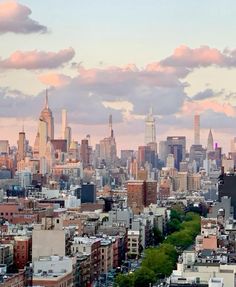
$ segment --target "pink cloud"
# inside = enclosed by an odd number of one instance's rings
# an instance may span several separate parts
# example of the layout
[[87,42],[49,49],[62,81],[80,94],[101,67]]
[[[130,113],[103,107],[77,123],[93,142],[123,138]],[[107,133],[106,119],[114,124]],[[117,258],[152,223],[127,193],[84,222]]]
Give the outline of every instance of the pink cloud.
[[190,115],[194,113],[201,113],[208,110],[211,110],[217,113],[222,113],[230,117],[235,117],[236,115],[236,108],[231,105],[227,103],[220,103],[215,101],[209,100],[205,100],[201,101],[185,101],[182,108],[181,114]]
[[43,33],[47,32],[47,27],[44,26],[29,17],[31,15],[32,11],[26,6],[20,4],[15,1],[5,1],[1,3],[0,4],[0,34],[9,32],[18,33],[28,34],[29,33],[39,32]]
[[50,86],[59,87],[64,86],[70,83],[71,79],[71,77],[62,74],[52,73],[46,73],[48,74],[43,74],[39,75],[38,79],[44,84]]
[[188,68],[191,68],[203,66],[217,65],[222,66],[220,65],[225,65],[227,61],[227,56],[219,51],[218,49],[207,47],[209,46],[202,46],[198,48],[193,49],[188,47],[189,46],[181,45],[175,49],[173,55],[172,55],[161,61],[162,66],[163,65],[170,66],[180,66]]
[[8,58],[0,61],[0,68],[9,69],[26,69],[30,70],[35,69],[51,69],[59,67],[68,62],[74,57],[75,53],[75,52],[73,48],[69,48],[67,49],[61,50],[58,52],[49,52],[37,51],[37,50],[25,52],[17,51],[15,52]]

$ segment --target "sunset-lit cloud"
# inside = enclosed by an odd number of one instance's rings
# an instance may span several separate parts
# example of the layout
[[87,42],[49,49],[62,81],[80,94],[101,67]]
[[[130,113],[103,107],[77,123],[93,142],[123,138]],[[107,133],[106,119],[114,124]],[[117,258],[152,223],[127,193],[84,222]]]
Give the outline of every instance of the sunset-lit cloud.
[[14,1],[5,1],[0,3],[0,34],[11,32],[19,34],[22,33],[22,34],[26,34],[38,32],[43,33],[47,32],[47,27],[38,23],[38,22],[30,18],[30,16],[32,12],[30,8]]
[[5,69],[25,69],[29,70],[40,69],[52,69],[57,68],[68,62],[74,57],[75,53],[74,49],[73,48],[69,48],[67,49],[61,50],[57,52],[48,52],[40,51],[36,50],[27,52],[17,51],[10,55],[9,58],[4,59],[0,59],[0,68]]
[[38,79],[44,84],[49,86],[58,87],[66,85],[71,82],[71,77],[67,76],[63,74],[53,73],[45,73],[47,74],[42,74],[38,76]]

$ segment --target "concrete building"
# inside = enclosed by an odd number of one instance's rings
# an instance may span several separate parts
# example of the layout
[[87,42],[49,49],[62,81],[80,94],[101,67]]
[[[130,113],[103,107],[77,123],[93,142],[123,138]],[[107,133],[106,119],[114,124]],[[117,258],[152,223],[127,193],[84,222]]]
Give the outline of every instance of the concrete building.
[[33,263],[33,286],[58,287],[70,287],[77,286],[73,283],[75,283],[74,272],[76,271],[74,266],[76,261],[75,258],[71,258],[59,256],[50,256],[48,257],[41,257]]
[[199,174],[188,174],[187,177],[187,189],[191,191],[199,191],[201,188],[201,175]]
[[101,273],[108,273],[112,268],[113,270],[113,248],[112,241],[108,239],[102,239],[101,242]]
[[14,239],[14,262],[17,268],[20,269],[24,269],[24,268],[31,260],[30,255],[31,251],[31,247],[32,241],[30,237],[26,236],[15,236]]
[[138,258],[140,254],[140,232],[138,231],[129,230],[128,233],[128,256],[132,258]]
[[71,247],[71,251],[75,256],[77,252],[78,253],[86,254],[90,256],[90,282],[92,282],[96,279],[97,279],[100,273],[101,269],[101,240],[100,238],[92,237],[91,238],[85,237],[74,237]]
[[139,180],[134,181],[129,181],[127,184],[127,205],[132,208],[133,212],[136,214],[138,214],[142,212],[145,204],[144,201],[145,183],[145,182],[141,180]]
[[42,219],[42,224],[35,224],[32,235],[32,262],[36,261],[41,256],[51,256],[56,255],[61,256],[65,256],[65,251],[66,247],[65,242],[65,230],[63,230],[63,219],[59,218],[46,217]]

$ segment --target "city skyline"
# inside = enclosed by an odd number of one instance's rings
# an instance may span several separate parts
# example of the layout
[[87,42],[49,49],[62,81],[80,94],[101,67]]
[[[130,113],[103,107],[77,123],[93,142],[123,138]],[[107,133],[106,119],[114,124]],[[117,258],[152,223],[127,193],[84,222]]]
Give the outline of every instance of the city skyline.
[[[137,148],[136,143],[142,144],[144,137],[144,119],[151,105],[156,118],[158,142],[169,136],[182,135],[187,136],[187,147],[193,143],[193,113],[201,114],[201,142],[206,147],[209,128],[213,130],[215,140],[227,152],[230,148],[230,141],[235,135],[234,123],[236,119],[234,80],[235,58],[235,46],[231,26],[234,20],[230,20],[236,5],[233,1],[226,1],[225,6],[219,1],[208,1],[209,5],[188,1],[178,2],[148,1],[144,4],[140,1],[126,3],[122,0],[118,3],[103,1],[92,5],[88,2],[78,1],[72,5],[65,5],[65,1],[48,1],[47,5],[33,1],[0,1],[0,32],[2,40],[0,55],[0,99],[1,103],[0,120],[2,137],[10,140],[11,144],[16,144],[18,134],[24,121],[25,132],[32,145],[37,131],[37,119],[44,101],[45,88],[48,88],[50,105],[55,117],[55,136],[59,138],[61,110],[65,108],[68,112],[68,121],[72,129],[72,137],[77,140],[91,133],[91,140],[93,145],[105,136],[104,130],[107,126],[108,115],[113,114],[114,126],[118,148]],[[193,32],[191,34],[185,22],[191,20]],[[226,30],[230,33],[222,33],[219,41],[215,33],[216,29],[219,33]],[[105,28],[108,22],[111,29]],[[15,21],[8,21],[11,16]]]

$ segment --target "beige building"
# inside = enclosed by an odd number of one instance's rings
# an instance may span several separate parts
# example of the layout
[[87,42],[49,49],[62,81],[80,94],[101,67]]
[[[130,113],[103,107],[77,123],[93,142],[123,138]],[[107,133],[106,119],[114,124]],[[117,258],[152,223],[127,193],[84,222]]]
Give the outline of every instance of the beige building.
[[199,174],[189,174],[187,179],[188,183],[188,190],[193,191],[197,191],[201,189],[201,175]]
[[174,181],[175,183],[175,191],[183,192],[187,191],[187,172],[178,172],[177,176],[176,176]]
[[33,231],[32,236],[32,262],[36,261],[39,257],[44,256],[53,256],[51,255],[65,256],[65,232],[63,229],[63,219],[59,218],[46,217],[42,219],[42,224],[36,224]]
[[136,231],[130,230],[128,232],[128,256],[137,258],[138,257],[140,253],[140,249],[141,237],[140,231]]

